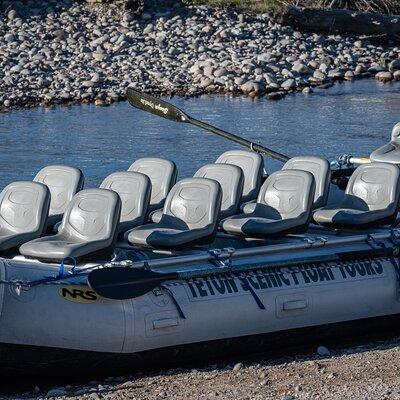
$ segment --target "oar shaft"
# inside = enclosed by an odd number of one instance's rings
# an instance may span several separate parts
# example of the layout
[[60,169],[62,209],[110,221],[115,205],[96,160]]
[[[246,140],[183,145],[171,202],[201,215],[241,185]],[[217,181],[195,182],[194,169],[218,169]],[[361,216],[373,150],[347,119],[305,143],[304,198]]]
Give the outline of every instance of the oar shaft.
[[220,136],[235,142],[241,145],[249,148],[249,149],[258,153],[267,155],[271,157],[280,161],[285,162],[289,160],[289,157],[258,144],[228,132],[204,122],[188,116],[186,121],[196,126]]

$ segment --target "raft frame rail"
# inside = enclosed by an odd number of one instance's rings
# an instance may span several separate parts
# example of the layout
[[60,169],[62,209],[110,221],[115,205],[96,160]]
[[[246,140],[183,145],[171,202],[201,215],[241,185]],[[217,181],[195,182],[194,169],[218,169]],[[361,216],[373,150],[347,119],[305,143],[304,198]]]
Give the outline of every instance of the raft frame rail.
[[[313,248],[318,248],[329,247],[337,245],[344,245],[363,242],[370,243],[388,239],[396,242],[400,240],[400,229],[393,229],[388,232],[380,233],[372,233],[348,236],[340,239],[331,239],[321,236],[313,238],[304,238],[302,243],[294,244],[281,244],[239,249],[227,248],[210,250],[201,254],[178,256],[163,259],[147,260],[131,262],[127,261],[113,262],[106,264],[105,266],[123,265],[134,268],[156,268],[174,266],[181,266],[189,264],[214,261],[217,254],[219,260],[223,260],[241,258],[271,254],[287,251],[303,250]],[[135,250],[132,246],[116,246],[123,249]]]

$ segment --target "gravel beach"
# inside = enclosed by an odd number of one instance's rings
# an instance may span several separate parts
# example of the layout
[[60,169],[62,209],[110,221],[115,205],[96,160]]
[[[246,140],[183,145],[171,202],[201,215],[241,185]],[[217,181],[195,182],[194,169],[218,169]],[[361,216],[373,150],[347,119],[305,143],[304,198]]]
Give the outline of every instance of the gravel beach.
[[122,377],[110,377],[103,381],[94,381],[84,385],[56,387],[44,390],[37,387],[33,392],[1,398],[5,400],[14,399],[42,399],[47,398],[68,399],[109,400],[130,399],[143,400],[180,399],[216,399],[223,400],[250,399],[254,400],[277,399],[283,400],[314,399],[400,399],[400,338],[376,344],[342,349],[327,349],[322,346],[316,350],[314,355],[281,358],[263,362],[225,365],[214,365],[200,369],[187,369],[171,370],[160,373]]
[[315,86],[326,88],[336,81],[375,76],[382,81],[400,80],[400,48],[381,46],[361,37],[317,34],[296,31],[289,27],[279,25],[268,14],[248,15],[211,9],[206,7],[181,7],[178,3],[169,8],[151,7],[145,10],[140,19],[116,5],[92,5],[68,0],[35,2],[29,1],[3,1],[0,23],[0,109],[7,110],[17,107],[47,106],[62,103],[94,102],[100,106],[124,99],[126,88],[130,86],[156,94],[177,94],[191,96],[207,93],[243,94],[251,96],[265,95],[271,99],[279,99],[288,93],[299,91],[310,93]]

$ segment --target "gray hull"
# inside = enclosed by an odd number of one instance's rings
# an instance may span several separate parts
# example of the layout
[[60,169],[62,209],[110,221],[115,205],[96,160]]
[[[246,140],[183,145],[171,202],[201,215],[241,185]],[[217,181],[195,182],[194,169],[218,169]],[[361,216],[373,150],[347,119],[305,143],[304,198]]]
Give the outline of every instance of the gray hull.
[[[218,355],[220,351],[228,354],[245,348],[248,354],[253,345],[256,353],[321,338],[323,331],[331,339],[338,339],[343,333],[334,326],[350,326],[361,327],[361,321],[367,322],[386,317],[396,326],[400,312],[398,271],[399,263],[398,258],[379,258],[373,259],[280,268],[264,268],[239,274],[228,274],[192,280],[166,282],[164,286],[136,299],[118,301],[102,298],[87,286],[63,283],[56,285],[41,285],[18,293],[13,286],[0,285],[1,311],[0,321],[1,369],[12,370],[16,366],[17,371],[35,373],[44,370],[65,374],[66,369],[57,367],[68,364],[73,372],[75,363],[89,362],[93,369],[101,369],[116,365],[123,369],[145,368],[144,355],[150,354],[149,359],[158,367],[160,358],[182,362],[196,355]],[[30,280],[56,274],[59,266],[17,258],[0,262],[1,278],[9,280],[15,278]],[[257,263],[262,266],[267,258],[249,256],[235,262],[246,265]],[[155,353],[165,353],[174,356],[154,357]],[[364,244],[353,248],[360,250]],[[283,255],[273,255],[277,259]]]
[[[372,340],[390,338],[400,334],[400,314],[388,316],[369,318],[360,320],[308,327],[264,334],[175,346],[129,354],[93,352],[46,347],[4,344],[0,344],[0,371],[4,379],[0,385],[0,391],[16,391],[14,379],[19,376],[24,376],[23,387],[18,383],[18,391],[31,388],[36,385],[62,384],[66,377],[77,383],[101,377],[115,376],[128,373],[159,370],[163,368],[196,367],[213,363],[223,363],[258,359],[263,361],[267,358],[312,352],[321,344],[329,347],[367,343]],[[75,373],[79,369],[79,376]]]

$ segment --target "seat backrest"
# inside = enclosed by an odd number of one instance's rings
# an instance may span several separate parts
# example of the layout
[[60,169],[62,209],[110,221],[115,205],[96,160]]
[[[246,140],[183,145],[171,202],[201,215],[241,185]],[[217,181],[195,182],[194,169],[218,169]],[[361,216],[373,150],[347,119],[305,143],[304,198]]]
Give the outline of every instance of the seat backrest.
[[6,186],[0,194],[0,230],[2,235],[28,233],[36,234],[28,240],[30,240],[40,236],[46,228],[50,202],[50,192],[47,186],[38,182],[24,181],[17,181]]
[[224,153],[217,158],[216,163],[236,165],[242,169],[244,176],[244,184],[241,202],[242,203],[255,199],[260,189],[264,166],[263,158],[260,154],[243,150],[232,150]]
[[69,204],[63,218],[59,231],[59,235],[67,237],[69,241],[87,242],[94,241],[109,241],[111,243],[115,240],[121,211],[121,201],[119,196],[116,192],[106,189],[87,189],[79,192],[75,195]]
[[84,182],[84,177],[82,171],[78,168],[62,165],[52,165],[45,167],[38,172],[33,181],[43,183],[49,188],[51,194],[51,198],[48,223],[50,225],[61,221],[63,215],[70,201],[75,194],[83,188]]
[[220,218],[222,219],[235,214],[238,212],[243,190],[244,178],[241,168],[230,164],[209,164],[200,168],[193,176],[217,180],[216,181],[221,185],[222,193],[222,200],[220,214]]
[[281,219],[297,218],[305,215],[310,216],[314,197],[315,187],[315,181],[313,175],[308,171],[294,170],[281,170],[273,173],[269,176],[261,187],[257,202],[268,206],[275,210],[280,215]]
[[298,156],[287,161],[282,168],[282,170],[294,169],[306,171],[310,172],[314,177],[316,186],[313,205],[313,209],[323,207],[327,204],[329,193],[331,174],[331,170],[329,162],[324,158],[312,156]]
[[362,201],[365,206],[370,210],[382,210],[391,207],[395,210],[399,201],[400,187],[400,173],[398,165],[387,163],[376,162],[369,164],[358,166],[350,178],[345,192],[347,200],[351,200],[354,197]]
[[400,145],[400,122],[393,127],[391,137],[391,141],[396,143]]
[[136,160],[127,170],[132,171],[139,172],[146,175],[150,178],[152,186],[151,197],[150,201],[149,212],[163,207],[167,195],[172,187],[176,183],[177,175],[177,168],[174,162],[162,158],[149,157]]
[[162,223],[165,215],[173,217],[186,224],[189,229],[199,229],[211,226],[217,226],[221,204],[222,196],[221,186],[217,181],[205,178],[187,178],[176,183],[168,195],[164,206],[163,215],[160,223]]
[[391,141],[380,147],[372,152],[369,157],[372,162],[385,162],[397,164],[400,164],[399,148],[400,146],[400,123],[398,123],[393,127],[391,137]]
[[115,191],[120,196],[122,204],[121,213],[118,231],[123,232],[143,224],[146,220],[149,204],[151,192],[151,182],[149,176],[136,172],[128,171],[126,172],[117,172],[110,175],[101,183],[100,188],[109,189]]

